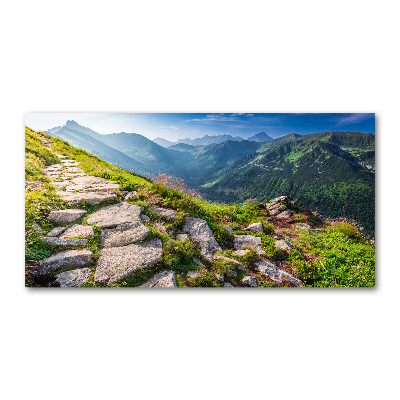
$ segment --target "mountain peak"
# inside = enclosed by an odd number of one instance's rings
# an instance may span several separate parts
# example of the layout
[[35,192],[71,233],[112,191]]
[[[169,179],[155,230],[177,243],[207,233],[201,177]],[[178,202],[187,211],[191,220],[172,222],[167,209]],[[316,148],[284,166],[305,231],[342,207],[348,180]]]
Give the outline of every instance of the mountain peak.
[[274,139],[263,131],[260,132],[248,138],[247,140],[252,141],[261,142],[266,141]]

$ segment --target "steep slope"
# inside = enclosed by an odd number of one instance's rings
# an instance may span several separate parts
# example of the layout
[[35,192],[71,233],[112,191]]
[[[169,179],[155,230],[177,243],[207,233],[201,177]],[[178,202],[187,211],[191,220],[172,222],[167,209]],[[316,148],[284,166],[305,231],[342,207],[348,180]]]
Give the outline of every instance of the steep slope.
[[247,140],[251,141],[262,142],[270,140],[274,139],[273,138],[262,131],[248,138]]
[[225,134],[226,135],[214,135],[212,136],[206,135],[200,138],[190,139],[191,138],[179,139],[177,142],[178,144],[181,143],[187,144],[195,146],[202,145],[219,144],[224,142],[227,141],[240,141],[244,140],[244,139],[238,136],[233,136]]
[[279,197],[266,204],[228,205],[210,203],[185,191],[185,187],[169,187],[120,169],[84,151],[56,138],[26,128],[25,223],[25,272],[26,286],[98,287],[102,286],[125,287],[262,287],[266,290],[271,287],[373,287],[375,279],[374,245],[349,224],[333,224],[315,217],[310,211],[286,196]]
[[[216,201],[222,201],[230,203],[243,201],[248,198],[254,198],[261,200],[285,193],[328,217],[346,217],[355,220],[362,225],[370,235],[374,235],[375,211],[375,174],[369,165],[350,153],[373,147],[374,136],[370,134],[363,134],[347,135],[331,133],[328,134],[309,135],[300,140],[282,145],[262,153],[249,155],[238,161],[211,177],[209,182],[202,185],[201,192],[206,198]],[[347,147],[347,151],[332,143],[337,143]],[[368,150],[367,156],[371,157],[372,153]]]
[[[74,146],[85,150],[114,165],[136,173],[143,174],[148,173],[147,167],[123,153],[111,147],[89,135],[80,131],[74,130],[65,126],[55,131],[52,129],[50,135],[65,141]],[[98,134],[99,136],[103,135]]]
[[160,172],[171,174],[182,177],[187,176],[187,165],[190,164],[191,155],[175,150],[167,149],[157,144],[141,135],[133,133],[127,133],[121,132],[108,135],[102,135],[101,140],[108,145],[122,152],[146,166],[147,170],[151,171],[155,173]]
[[153,142],[159,145],[167,148],[176,144],[176,143],[160,137],[158,137],[154,139]]

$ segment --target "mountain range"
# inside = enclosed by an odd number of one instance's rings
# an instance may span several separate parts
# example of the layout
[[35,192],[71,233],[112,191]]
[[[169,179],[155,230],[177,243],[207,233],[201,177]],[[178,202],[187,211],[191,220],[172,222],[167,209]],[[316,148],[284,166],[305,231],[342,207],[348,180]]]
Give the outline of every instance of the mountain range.
[[249,198],[259,201],[285,193],[327,217],[347,217],[360,223],[370,235],[374,235],[375,211],[375,135],[366,133],[348,132],[327,132],[301,136],[294,133],[273,139],[264,132],[260,132],[247,140],[229,135],[211,136],[195,139],[182,139],[177,142],[160,143],[166,139],[152,141],[140,134],[123,132],[106,135],[102,135],[73,121],[69,121],[63,126],[47,130],[50,135],[66,141],[76,147],[82,148],[104,160],[119,167],[138,174],[153,176],[159,172],[166,173],[186,180],[189,186],[198,189],[207,200],[230,203],[242,202]]

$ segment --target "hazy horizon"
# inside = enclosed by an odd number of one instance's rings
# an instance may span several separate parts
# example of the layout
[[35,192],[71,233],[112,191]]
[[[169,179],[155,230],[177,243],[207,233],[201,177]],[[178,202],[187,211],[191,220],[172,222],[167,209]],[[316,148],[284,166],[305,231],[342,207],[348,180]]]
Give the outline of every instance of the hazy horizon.
[[47,131],[52,128],[65,125],[68,120],[72,120],[101,134],[109,134],[123,132],[140,134],[152,140],[158,137],[174,142],[180,139],[191,138],[199,138],[204,136],[225,135],[237,136],[246,139],[262,131],[275,138],[294,133],[302,135],[331,131],[349,131],[369,133],[375,133],[375,114],[371,113],[224,113],[220,114],[200,113],[26,113],[25,118],[25,125],[35,130]]

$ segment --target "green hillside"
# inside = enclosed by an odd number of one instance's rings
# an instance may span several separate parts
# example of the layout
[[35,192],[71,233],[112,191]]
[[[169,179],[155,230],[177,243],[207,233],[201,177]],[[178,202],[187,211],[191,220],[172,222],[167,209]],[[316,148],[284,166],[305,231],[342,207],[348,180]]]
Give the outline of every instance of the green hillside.
[[234,202],[254,198],[259,201],[285,193],[319,212],[326,217],[345,217],[356,221],[363,226],[368,234],[374,235],[375,215],[375,176],[373,168],[374,149],[374,134],[350,134],[333,132],[306,136],[299,140],[281,145],[263,153],[249,155],[211,177],[202,187],[201,191],[206,198],[215,201]]
[[[63,286],[62,276],[75,276],[75,280],[69,281],[70,286],[99,287],[106,286],[121,287],[147,285],[185,287],[340,287],[370,287],[375,285],[375,267],[374,244],[366,239],[355,227],[347,223],[332,223],[317,218],[308,210],[289,198],[281,198],[267,204],[251,202],[234,205],[212,203],[194,195],[178,181],[170,180],[167,186],[161,181],[155,182],[112,165],[85,151],[56,138],[26,128],[25,169],[25,232],[26,285],[37,287]],[[108,247],[102,242],[104,233],[110,234],[116,229],[128,229],[120,222],[110,220],[118,227],[109,229],[95,223],[95,214],[120,205],[140,213],[140,219],[135,222],[141,231],[148,230],[144,237],[129,238],[135,243]],[[157,251],[157,259],[121,275],[121,269],[126,267],[127,260],[135,265],[140,257],[149,257]],[[91,236],[76,235],[70,239],[60,239],[56,230],[77,229],[94,232]],[[74,222],[57,222],[50,213],[79,212]],[[314,148],[315,155],[322,154],[325,148],[318,144]],[[147,249],[132,259],[130,252]],[[71,195],[83,200],[72,203],[68,200]],[[238,248],[238,239],[251,244]],[[111,254],[116,254],[111,263],[103,261]],[[98,179],[101,183],[81,184]],[[191,229],[186,228],[192,223],[200,223]],[[160,210],[174,217],[164,217]],[[83,255],[74,259],[75,252]],[[122,215],[112,214],[118,219]]]

